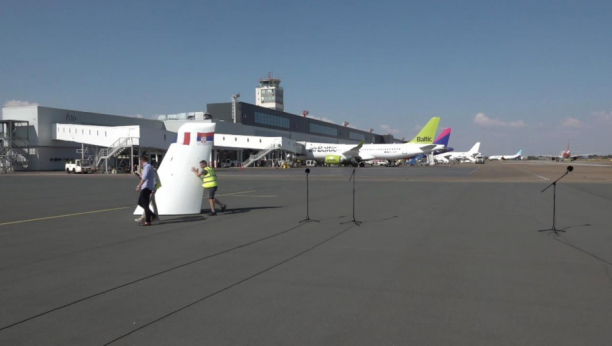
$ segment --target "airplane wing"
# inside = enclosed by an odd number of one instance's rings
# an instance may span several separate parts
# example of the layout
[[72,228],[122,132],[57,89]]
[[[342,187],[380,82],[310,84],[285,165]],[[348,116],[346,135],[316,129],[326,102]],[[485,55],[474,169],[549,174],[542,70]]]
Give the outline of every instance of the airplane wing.
[[375,157],[371,155],[365,154],[360,154],[362,155],[358,155],[360,156],[361,160],[366,161],[375,159],[377,157]]
[[438,146],[435,144],[430,144],[432,145],[427,145],[420,147],[421,151],[425,152],[429,152],[430,151],[436,147]]
[[365,140],[362,140],[358,145],[342,153],[345,157],[350,158],[354,156],[358,156],[361,148],[365,143]]
[[589,158],[587,157],[592,156],[599,155],[599,153],[588,153],[584,154],[577,154],[571,155],[571,159],[574,160],[578,159],[579,158]]

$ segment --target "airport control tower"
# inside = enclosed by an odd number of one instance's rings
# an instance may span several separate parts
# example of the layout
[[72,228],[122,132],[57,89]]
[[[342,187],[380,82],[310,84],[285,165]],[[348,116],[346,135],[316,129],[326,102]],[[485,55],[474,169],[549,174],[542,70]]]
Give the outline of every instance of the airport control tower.
[[281,78],[274,78],[270,72],[267,77],[259,79],[260,86],[256,88],[256,105],[262,107],[269,108],[281,111],[284,111],[284,93],[283,88],[279,86],[281,82]]

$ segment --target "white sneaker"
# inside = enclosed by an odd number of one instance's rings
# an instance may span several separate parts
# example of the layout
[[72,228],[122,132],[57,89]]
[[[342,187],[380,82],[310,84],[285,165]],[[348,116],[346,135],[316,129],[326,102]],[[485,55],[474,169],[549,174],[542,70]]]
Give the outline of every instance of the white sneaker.
[[135,219],[135,221],[140,223],[144,221],[146,219],[142,217]]

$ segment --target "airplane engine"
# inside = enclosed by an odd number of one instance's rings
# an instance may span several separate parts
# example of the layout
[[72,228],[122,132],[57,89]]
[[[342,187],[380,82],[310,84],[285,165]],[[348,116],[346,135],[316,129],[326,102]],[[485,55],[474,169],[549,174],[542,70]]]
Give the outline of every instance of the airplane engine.
[[327,155],[324,160],[325,163],[327,164],[331,164],[338,165],[346,161],[346,159],[344,156],[338,155]]

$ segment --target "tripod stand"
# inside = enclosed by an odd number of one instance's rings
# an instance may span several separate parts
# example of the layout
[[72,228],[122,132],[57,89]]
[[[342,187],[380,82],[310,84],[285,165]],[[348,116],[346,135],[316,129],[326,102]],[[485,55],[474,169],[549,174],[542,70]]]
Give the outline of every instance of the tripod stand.
[[552,186],[553,186],[553,214],[552,227],[551,229],[539,230],[539,232],[553,232],[558,235],[558,232],[565,232],[565,230],[560,229],[556,229],[556,188],[557,182],[573,171],[573,166],[568,166],[566,172],[560,177],[549,185],[544,189],[540,192],[542,193],[548,189]]
[[298,223],[311,222],[320,222],[320,221],[312,219],[309,216],[309,181],[308,177],[309,177],[310,170],[308,167],[305,171],[306,175],[307,195],[306,193],[307,201],[307,217],[303,220],[302,220]]
[[343,222],[340,224],[352,223],[357,224],[355,225],[360,226],[362,222],[361,221],[357,221],[355,217],[355,190],[356,174],[355,176],[356,171],[356,167],[354,167],[351,176],[349,179],[350,182],[352,179],[353,185],[353,198],[352,211],[353,219],[350,221]]

